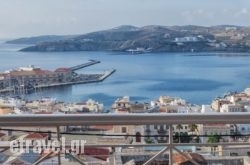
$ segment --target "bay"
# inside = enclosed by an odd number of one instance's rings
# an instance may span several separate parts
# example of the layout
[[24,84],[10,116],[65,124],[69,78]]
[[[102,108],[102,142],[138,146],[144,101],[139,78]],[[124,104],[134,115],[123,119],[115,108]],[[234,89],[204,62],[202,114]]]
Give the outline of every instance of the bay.
[[116,69],[117,71],[103,82],[90,84],[85,84],[61,87],[40,91],[24,97],[28,99],[35,99],[43,97],[53,97],[66,102],[77,102],[86,100],[90,98],[103,103],[107,106],[111,105],[117,97],[130,96],[133,101],[148,101],[157,99],[159,96],[164,95],[180,97],[191,103],[198,104],[209,104],[215,97],[220,96],[230,91],[241,91],[250,86],[250,57],[248,54],[222,53],[156,53],[138,54],[134,55],[120,52],[91,52],[87,51],[79,52],[19,52],[18,50],[25,45],[13,45],[0,42],[0,72],[23,66],[33,65],[41,67],[43,69],[54,70],[60,67],[69,67],[87,62],[89,59],[100,60],[101,63],[76,71],[82,73],[93,73],[102,72],[108,69]]

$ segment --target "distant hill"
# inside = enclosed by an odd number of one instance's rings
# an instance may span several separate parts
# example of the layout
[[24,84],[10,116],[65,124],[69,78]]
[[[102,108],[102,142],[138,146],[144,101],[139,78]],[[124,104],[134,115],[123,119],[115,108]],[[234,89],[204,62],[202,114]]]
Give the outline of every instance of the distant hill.
[[116,27],[110,30],[114,30],[115,32],[115,30],[120,31],[135,31],[139,30],[139,28],[134,26],[128,25],[123,25]]
[[69,35],[65,36],[55,35],[44,35],[44,36],[28,37],[21,38],[13,40],[8,41],[5,43],[14,44],[33,44],[31,45],[39,44],[45,42],[50,42],[62,40],[69,39],[74,37],[77,35]]
[[213,51],[220,52],[249,52],[250,44],[250,28],[246,27],[230,25],[223,25],[207,27],[191,25],[181,26],[166,26],[152,25],[141,27],[137,27],[128,25],[124,25],[115,28],[74,36],[56,36],[52,37],[44,36],[23,39],[19,39],[19,43],[28,42],[37,44],[23,49],[20,51],[121,51],[134,53],[157,52],[209,52]]

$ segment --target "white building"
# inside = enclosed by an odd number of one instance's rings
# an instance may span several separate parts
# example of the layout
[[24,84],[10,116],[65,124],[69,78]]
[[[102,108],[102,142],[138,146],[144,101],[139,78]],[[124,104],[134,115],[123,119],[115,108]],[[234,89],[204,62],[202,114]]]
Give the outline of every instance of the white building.
[[[202,137],[201,138],[201,142],[204,143],[208,141],[208,137],[204,137],[206,136],[213,135],[230,135],[231,133],[231,126],[228,124],[202,124],[198,125],[198,130],[200,135],[206,135]],[[223,138],[223,141],[229,141],[229,136],[225,136],[221,138]]]
[[237,104],[223,104],[220,109],[220,112],[244,112],[247,110],[245,110],[243,105]]
[[210,105],[202,105],[201,109],[201,113],[216,113],[216,111],[214,111]]
[[62,110],[65,112],[73,113],[78,112],[76,113],[87,112],[94,113],[98,113],[102,111],[104,106],[103,104],[98,102],[91,99],[89,99],[85,102],[81,102],[69,104],[65,106]]
[[242,134],[243,135],[249,134],[250,132],[250,124],[237,124],[237,129],[238,133]]
[[175,40],[173,41],[178,42],[197,42],[198,41],[197,37],[189,36],[185,37],[181,37],[175,38]]
[[146,142],[151,143],[166,143],[168,140],[168,134],[169,126],[167,125],[160,125],[154,124],[156,125],[148,125],[144,126],[145,135],[146,137],[144,138]]

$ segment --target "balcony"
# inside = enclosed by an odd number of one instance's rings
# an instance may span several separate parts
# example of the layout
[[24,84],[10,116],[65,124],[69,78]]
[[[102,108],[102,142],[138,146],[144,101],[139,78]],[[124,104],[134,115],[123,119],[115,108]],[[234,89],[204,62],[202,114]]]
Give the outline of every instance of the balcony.
[[[200,148],[204,147],[208,147],[214,150],[214,154],[206,157],[208,164],[214,162],[218,163],[228,161],[232,164],[243,164],[248,161],[250,162],[247,156],[240,156],[234,153],[236,147],[240,147],[246,153],[250,152],[250,145],[249,141],[240,141],[218,142],[209,143],[205,142],[175,143],[173,141],[173,125],[182,124],[250,124],[250,113],[226,113],[222,114],[218,113],[208,114],[131,114],[96,114],[66,115],[9,115],[0,117],[0,126],[3,130],[6,128],[15,127],[15,129],[22,129],[28,127],[35,127],[40,128],[53,127],[57,133],[54,138],[61,140],[60,138],[67,133],[63,131],[62,127],[69,126],[98,125],[108,126],[109,125],[137,125],[135,126],[143,125],[168,124],[170,129],[166,130],[166,135],[168,138],[168,143],[152,143],[150,144],[140,143],[139,137],[144,135],[137,134],[133,135],[95,134],[91,138],[101,135],[104,140],[109,140],[113,143],[100,143],[96,144],[87,142],[83,147],[94,147],[98,148],[105,147],[109,147],[113,149],[108,154],[110,159],[105,164],[123,164],[121,157],[125,158],[131,155],[138,161],[142,164],[148,165],[157,161],[172,165],[176,160],[176,154],[180,155],[191,162],[191,163],[196,165],[200,164],[197,159],[192,159],[191,153],[200,153],[205,152]],[[76,164],[88,164],[84,162],[88,158],[81,159],[76,155],[69,153],[64,153],[60,151],[54,164],[65,164],[63,157],[70,157],[76,161]],[[189,153],[183,152],[179,147],[188,147],[186,146],[197,147],[196,151],[189,151]],[[152,148],[155,147],[160,147],[160,151],[151,151],[146,153],[144,150],[148,147]],[[9,148],[9,144],[7,140],[0,143],[0,148]],[[32,164],[41,164],[49,156],[44,156]],[[91,148],[91,153],[97,155],[100,150]],[[84,134],[79,133],[80,137],[84,139],[89,134]],[[116,141],[115,141],[110,137],[117,136],[121,139]],[[135,137],[134,143],[130,144],[133,136]],[[223,152],[228,153],[228,157],[223,155]],[[139,153],[144,153],[142,158]],[[200,139],[205,135],[199,135]],[[65,143],[67,147],[69,144]],[[92,162],[97,161],[93,159]]]
[[158,129],[157,133],[158,131],[158,134],[166,134],[167,132],[167,130],[163,129]]
[[150,128],[146,128],[145,131],[145,132],[149,134],[151,132]]

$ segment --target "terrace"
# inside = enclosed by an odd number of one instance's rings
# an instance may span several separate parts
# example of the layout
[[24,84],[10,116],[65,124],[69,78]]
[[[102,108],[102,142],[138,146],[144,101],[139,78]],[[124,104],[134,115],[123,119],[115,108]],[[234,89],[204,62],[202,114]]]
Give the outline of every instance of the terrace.
[[[223,114],[219,113],[201,114],[152,114],[154,113],[146,114],[95,114],[73,115],[8,115],[0,117],[0,126],[2,129],[7,127],[8,129],[12,127],[23,129],[29,127],[53,127],[56,133],[56,137],[59,141],[61,136],[66,133],[61,128],[67,126],[100,125],[146,125],[161,124],[168,125],[172,129],[174,125],[181,124],[250,124],[250,113],[244,112],[246,113],[229,113]],[[188,143],[176,143],[173,139],[173,129],[168,130],[165,135],[169,138],[167,143],[154,143],[150,144],[142,143],[122,143],[122,139],[116,143],[92,143],[86,139],[91,135],[83,134],[79,134],[81,138],[88,142],[83,147],[111,147],[113,151],[121,149],[128,152],[112,152],[110,155],[105,155],[110,158],[108,164],[121,164],[123,162],[117,163],[121,156],[125,157],[132,156],[136,159],[140,158],[139,163],[140,164],[148,165],[157,160],[163,164],[173,165],[177,161],[176,154],[182,155],[182,159],[189,160],[190,163],[196,165],[201,164],[194,158],[192,154],[203,152],[198,150],[198,149],[205,146],[210,147],[218,146],[226,148],[225,150],[235,150],[235,147],[239,146],[247,152],[250,152],[250,143],[247,141],[238,142],[240,141],[205,143],[192,142]],[[247,164],[248,158],[231,154],[231,155],[223,156],[223,154],[217,153],[216,154],[206,157],[209,165],[215,162],[223,164],[223,162],[230,162],[230,164]],[[188,154],[181,151],[180,147],[188,147],[186,146],[197,147],[197,151],[190,151]],[[68,153],[69,156],[73,158],[79,164],[89,164],[84,162],[87,158],[85,160],[79,159],[75,154]],[[56,164],[65,164],[63,157],[66,153],[60,152],[57,159]],[[161,151],[153,151],[147,152],[142,148],[151,147],[161,147]],[[48,156],[45,155],[32,164],[41,164]],[[5,149],[9,148],[9,144],[2,141],[0,147]],[[102,134],[94,134],[91,136],[99,136]],[[128,135],[129,138],[137,135]],[[95,152],[100,152],[96,150],[92,150],[92,153]],[[111,135],[114,136],[125,136],[123,135]],[[101,135],[107,138],[106,134]],[[230,136],[228,135],[220,135],[223,136]],[[225,152],[224,151],[217,151],[219,152]],[[198,136],[204,136],[203,134]],[[243,137],[249,137],[247,135]],[[138,157],[135,157],[136,153]],[[91,160],[94,162],[97,160]]]

